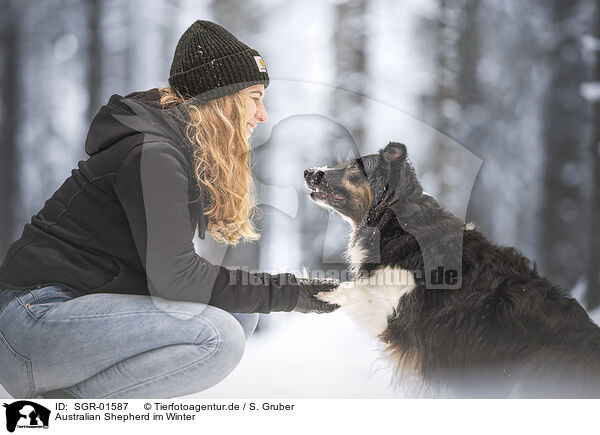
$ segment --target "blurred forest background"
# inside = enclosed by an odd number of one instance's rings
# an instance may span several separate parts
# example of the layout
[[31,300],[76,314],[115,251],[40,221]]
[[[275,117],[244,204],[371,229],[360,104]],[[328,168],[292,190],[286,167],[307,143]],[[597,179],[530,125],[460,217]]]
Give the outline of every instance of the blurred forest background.
[[[405,142],[427,187],[449,208],[467,194],[466,217],[495,243],[515,246],[536,263],[540,272],[574,294],[589,311],[600,305],[600,7],[597,0],[349,0],[205,0],[0,0],[0,81],[0,260],[25,225],[86,155],[83,146],[89,122],[110,96],[165,85],[178,36],[197,18],[216,21],[263,55],[273,83],[264,99],[274,125],[257,127],[255,169],[263,197],[262,241],[228,249],[226,263],[267,270],[308,268],[341,271],[348,227],[339,219],[308,203],[301,172],[310,166],[341,162],[354,153],[379,149],[390,139]],[[463,165],[451,145],[458,145],[480,159],[481,165],[474,183],[461,177]],[[273,196],[294,192],[298,199],[298,210],[284,213]],[[405,135],[383,138],[383,132],[401,118],[407,127]],[[262,331],[270,330],[273,320],[263,319]],[[308,109],[294,110],[309,99]]]

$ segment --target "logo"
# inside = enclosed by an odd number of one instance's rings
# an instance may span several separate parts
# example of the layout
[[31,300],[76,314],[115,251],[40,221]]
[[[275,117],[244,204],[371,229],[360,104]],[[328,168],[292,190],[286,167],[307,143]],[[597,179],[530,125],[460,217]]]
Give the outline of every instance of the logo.
[[254,60],[256,61],[258,68],[260,72],[267,72],[266,66],[265,65],[261,57],[259,56],[254,56]]
[[24,401],[17,401],[10,404],[2,404],[6,409],[6,427],[9,432],[14,432],[16,428],[48,428],[50,415],[51,411],[48,409],[34,402],[22,400]]

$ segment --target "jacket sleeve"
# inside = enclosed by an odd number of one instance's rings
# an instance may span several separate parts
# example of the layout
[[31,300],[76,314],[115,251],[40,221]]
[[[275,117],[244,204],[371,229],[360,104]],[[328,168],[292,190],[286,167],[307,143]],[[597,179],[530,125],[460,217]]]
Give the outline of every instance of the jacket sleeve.
[[213,265],[196,253],[193,242],[194,231],[188,205],[188,192],[187,163],[183,154],[166,141],[146,142],[132,149],[126,156],[115,175],[115,192],[126,214],[139,255],[146,272],[149,294],[167,299],[197,302],[213,305],[231,312],[253,312],[290,311],[295,308],[298,296],[298,287],[295,277],[290,274],[251,274],[243,270],[230,270],[219,265]]

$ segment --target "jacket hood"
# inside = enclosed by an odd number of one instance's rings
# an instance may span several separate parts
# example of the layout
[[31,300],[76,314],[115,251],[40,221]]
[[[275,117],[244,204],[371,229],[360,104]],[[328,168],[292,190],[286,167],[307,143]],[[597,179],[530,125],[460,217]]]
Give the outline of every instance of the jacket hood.
[[149,90],[134,92],[124,96],[113,94],[107,103],[101,107],[93,119],[89,128],[85,144],[85,152],[91,156],[107,148],[128,136],[142,133],[151,137],[145,137],[145,140],[155,140],[157,136],[169,139],[176,145],[186,143],[184,132],[179,121],[186,121],[183,111],[178,107],[162,111],[159,104],[160,94],[158,88],[153,88]]
[[[85,149],[88,155],[92,156],[106,149],[128,136],[143,134],[142,142],[167,141],[177,148],[191,161],[191,152],[185,145],[189,142],[185,134],[185,126],[189,116],[181,105],[164,110],[160,108],[159,102],[160,94],[157,87],[146,91],[135,92],[124,96],[116,94],[112,95],[107,104],[102,106],[92,121],[88,133],[85,144]],[[190,190],[192,197],[197,200],[198,208],[193,211],[197,223],[199,238],[204,239],[206,228],[206,217],[204,213],[204,201],[202,189],[200,189],[193,174],[189,174]]]

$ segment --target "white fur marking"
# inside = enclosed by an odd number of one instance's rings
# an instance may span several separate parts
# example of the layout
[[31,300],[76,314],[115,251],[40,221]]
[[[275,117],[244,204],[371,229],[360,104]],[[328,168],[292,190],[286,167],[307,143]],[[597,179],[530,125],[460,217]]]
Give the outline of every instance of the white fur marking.
[[344,220],[349,223],[354,229],[355,225],[351,218],[341,213],[335,209],[327,203],[323,201],[319,198],[314,199],[308,195],[310,200],[314,202],[321,207],[327,210],[329,210],[334,212],[340,216]]
[[389,316],[397,309],[400,298],[414,289],[416,285],[413,274],[409,271],[397,268],[386,267],[377,271],[368,278],[358,278],[353,281],[344,282],[334,291],[318,294],[318,298],[328,302],[338,304],[351,317],[363,326],[376,337],[387,329]]
[[351,243],[347,251],[347,256],[348,254],[350,264],[353,269],[363,263],[363,261],[367,253],[367,251],[353,243]]

